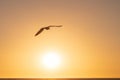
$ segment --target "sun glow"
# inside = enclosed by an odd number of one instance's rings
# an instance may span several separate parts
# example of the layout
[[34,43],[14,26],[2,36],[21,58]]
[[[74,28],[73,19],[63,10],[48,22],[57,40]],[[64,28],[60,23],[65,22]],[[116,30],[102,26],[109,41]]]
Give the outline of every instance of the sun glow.
[[59,53],[53,52],[50,52],[46,53],[44,56],[43,54],[42,62],[44,67],[47,68],[52,69],[56,68],[60,66],[61,60],[60,55],[57,54]]

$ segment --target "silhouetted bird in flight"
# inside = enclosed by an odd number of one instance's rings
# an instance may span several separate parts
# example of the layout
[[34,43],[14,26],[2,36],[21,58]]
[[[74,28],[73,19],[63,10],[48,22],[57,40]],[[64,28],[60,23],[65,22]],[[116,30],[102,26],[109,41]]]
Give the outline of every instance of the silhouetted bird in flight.
[[62,27],[62,25],[57,25],[59,26],[53,25],[49,25],[51,26],[44,27],[43,27],[34,35],[36,36],[40,34],[44,29],[49,30],[50,28],[51,27]]

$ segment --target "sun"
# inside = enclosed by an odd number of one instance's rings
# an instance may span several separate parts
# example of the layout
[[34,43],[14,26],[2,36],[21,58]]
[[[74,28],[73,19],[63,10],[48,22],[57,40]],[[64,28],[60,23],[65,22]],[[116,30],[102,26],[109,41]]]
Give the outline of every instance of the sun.
[[44,67],[50,69],[54,69],[60,66],[61,60],[60,55],[58,53],[54,52],[48,52],[44,54],[42,59],[42,63]]

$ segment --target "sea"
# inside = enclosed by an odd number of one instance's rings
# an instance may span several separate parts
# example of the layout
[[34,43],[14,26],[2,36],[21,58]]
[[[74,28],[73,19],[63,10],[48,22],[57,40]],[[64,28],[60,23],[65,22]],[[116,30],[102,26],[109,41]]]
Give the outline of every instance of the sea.
[[120,80],[120,78],[0,78],[0,80]]

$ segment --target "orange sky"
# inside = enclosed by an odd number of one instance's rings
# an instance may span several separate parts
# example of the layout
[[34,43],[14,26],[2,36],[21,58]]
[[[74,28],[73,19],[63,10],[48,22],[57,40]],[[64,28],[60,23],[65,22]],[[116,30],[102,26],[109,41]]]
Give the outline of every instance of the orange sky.
[[[120,49],[119,51],[120,45],[120,1],[118,0],[0,0],[0,57],[0,77],[57,77],[120,77]],[[63,61],[61,65],[58,69],[52,71],[48,71],[42,68],[42,66],[39,61],[43,54],[48,51],[57,51],[62,57]],[[57,24],[57,25],[61,24],[64,26],[61,28],[53,28],[49,31],[45,31],[40,35],[38,37],[34,37],[34,34],[38,31],[40,27],[46,26],[52,24]]]

